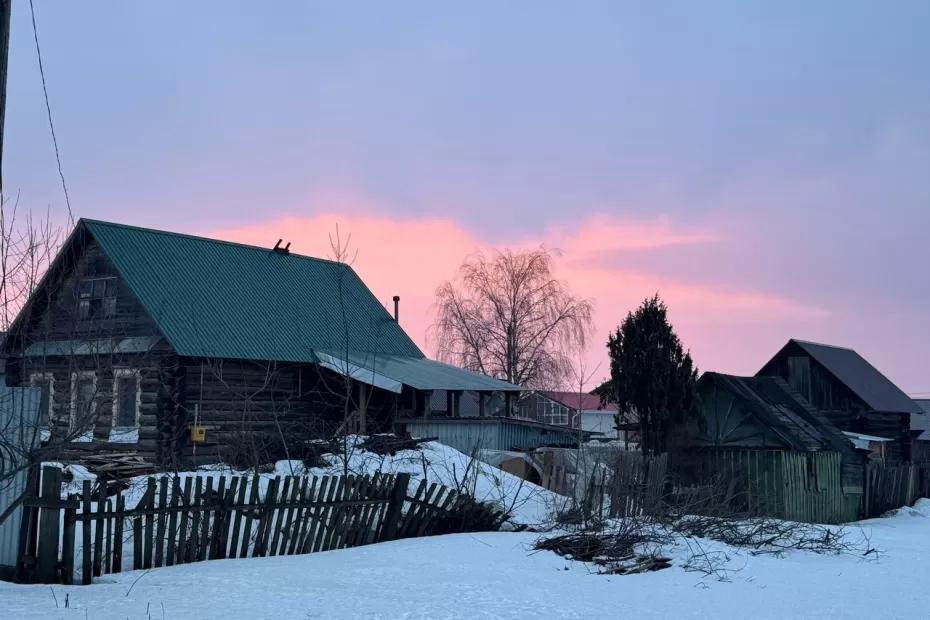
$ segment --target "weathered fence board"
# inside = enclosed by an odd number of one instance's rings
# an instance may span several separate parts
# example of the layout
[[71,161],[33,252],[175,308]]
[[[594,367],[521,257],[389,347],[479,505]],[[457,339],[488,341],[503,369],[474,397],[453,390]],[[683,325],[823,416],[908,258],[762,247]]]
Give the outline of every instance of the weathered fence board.
[[[96,575],[123,571],[123,545],[132,547],[132,569],[159,567],[213,559],[297,554],[356,546],[381,541],[459,531],[498,529],[504,513],[465,494],[423,480],[414,494],[408,493],[410,474],[363,476],[275,477],[268,481],[263,493],[259,476],[207,477],[187,477],[183,480],[166,475],[145,480],[146,490],[134,508],[127,508],[123,494],[107,497],[109,486],[102,482],[92,489],[89,480],[84,482],[80,495],[61,500],[61,470],[47,467],[40,497],[26,498],[25,505],[41,516],[33,580],[72,583],[76,576],[75,552],[80,553],[80,581],[88,585]],[[80,521],[81,540],[76,546],[75,533]],[[64,527],[59,528],[62,511]]]

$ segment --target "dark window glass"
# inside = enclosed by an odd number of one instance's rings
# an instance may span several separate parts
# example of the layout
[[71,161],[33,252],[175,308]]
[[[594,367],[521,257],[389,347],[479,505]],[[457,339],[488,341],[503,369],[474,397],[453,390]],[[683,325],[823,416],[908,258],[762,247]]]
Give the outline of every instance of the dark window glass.
[[44,428],[49,426],[49,422],[51,418],[51,380],[46,377],[33,379],[32,386],[40,388],[39,423],[40,427]]
[[78,307],[79,317],[85,319],[105,318],[114,316],[116,312],[116,292],[117,286],[115,277],[100,277],[96,278],[86,278],[78,283],[77,293],[79,301]]
[[80,427],[92,427],[96,412],[96,386],[93,377],[78,377],[75,394],[75,407],[73,423]]
[[122,428],[128,428],[136,426],[138,379],[136,376],[117,377],[117,407],[116,426]]

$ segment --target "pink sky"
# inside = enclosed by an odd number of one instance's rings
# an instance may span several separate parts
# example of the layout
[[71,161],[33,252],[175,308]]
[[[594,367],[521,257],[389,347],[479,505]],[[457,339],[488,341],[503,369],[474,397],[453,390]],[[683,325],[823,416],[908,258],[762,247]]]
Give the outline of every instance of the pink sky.
[[[830,310],[762,291],[724,285],[703,284],[674,277],[674,268],[657,261],[654,269],[648,271],[616,266],[616,260],[665,249],[713,246],[727,241],[719,230],[678,227],[667,218],[631,219],[596,213],[579,218],[574,224],[548,227],[543,234],[514,237],[505,245],[513,249],[544,246],[558,251],[556,276],[568,284],[574,294],[594,301],[596,331],[586,356],[588,370],[598,367],[597,380],[608,373],[605,344],[610,331],[646,297],[658,291],[669,305],[671,320],[701,368],[752,374],[793,334],[808,333],[832,319]],[[330,211],[307,216],[289,216],[254,225],[213,231],[210,236],[257,245],[271,245],[282,236],[296,253],[325,257],[330,255],[329,236],[338,227],[344,237],[351,233],[351,247],[358,252],[354,268],[387,307],[393,295],[401,295],[401,324],[427,354],[436,354],[428,333],[434,319],[434,291],[441,282],[452,277],[464,256],[477,251],[487,251],[504,246],[474,233],[452,218],[382,216],[377,203],[349,192],[328,192],[315,198],[312,202],[329,204]]]

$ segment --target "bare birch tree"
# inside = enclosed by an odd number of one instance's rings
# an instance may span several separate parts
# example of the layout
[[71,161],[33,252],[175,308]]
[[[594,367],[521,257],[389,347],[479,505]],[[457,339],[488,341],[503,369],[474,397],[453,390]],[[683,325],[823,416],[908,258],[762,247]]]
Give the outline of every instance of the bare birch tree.
[[460,267],[455,279],[443,283],[436,291],[437,317],[432,333],[440,360],[523,386],[537,388],[548,388],[565,385],[573,378],[572,357],[584,348],[593,328],[591,301],[574,296],[567,285],[553,276],[553,253],[541,247],[528,252],[498,251],[490,256],[480,253],[467,257]]

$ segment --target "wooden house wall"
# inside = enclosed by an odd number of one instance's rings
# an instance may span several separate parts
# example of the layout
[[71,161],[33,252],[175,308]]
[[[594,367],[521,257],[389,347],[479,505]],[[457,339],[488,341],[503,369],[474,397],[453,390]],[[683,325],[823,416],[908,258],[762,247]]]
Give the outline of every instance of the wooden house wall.
[[[23,348],[36,341],[57,341],[77,339],[92,339],[110,336],[149,336],[158,334],[156,324],[131,292],[96,242],[90,239],[82,253],[74,257],[74,263],[61,274],[52,274],[46,292],[38,291],[34,302],[35,310],[27,324],[19,342],[15,342],[14,346]],[[79,318],[77,290],[79,282],[82,278],[116,276],[117,293],[115,314],[111,317],[89,320]]]
[[[330,436],[340,428],[345,416],[345,381],[337,374],[312,364],[284,364],[238,360],[204,360],[197,358],[181,358],[177,376],[177,413],[173,418],[175,427],[172,434],[182,465],[221,461],[240,464],[264,463],[287,458],[301,459],[308,455],[307,441]],[[397,404],[396,394],[366,386],[368,393],[368,431],[387,430]],[[195,422],[206,429],[206,442],[192,443],[188,430]],[[359,383],[352,381],[350,409],[354,410],[359,402]]]
[[[22,354],[29,345],[42,342],[91,341],[132,337],[159,337],[155,324],[126,286],[97,244],[91,238],[82,252],[73,257],[66,257],[63,271],[49,274],[48,286],[35,296],[30,314],[19,332],[10,335],[10,354],[7,360],[6,381],[8,385],[29,386],[31,374],[40,373],[52,375],[53,385],[50,429],[58,437],[68,434],[72,394],[72,374],[93,371],[97,379],[96,400],[97,419],[92,430],[94,442],[73,442],[67,445],[62,458],[77,458],[86,452],[133,451],[154,461],[158,459],[162,448],[159,444],[159,423],[164,395],[161,387],[172,350],[162,342],[147,352],[127,354],[50,355],[26,357]],[[109,442],[112,421],[114,368],[138,369],[140,382],[139,437],[137,443]],[[116,304],[113,316],[93,319],[81,319],[78,310],[78,283],[83,277],[116,276]]]

